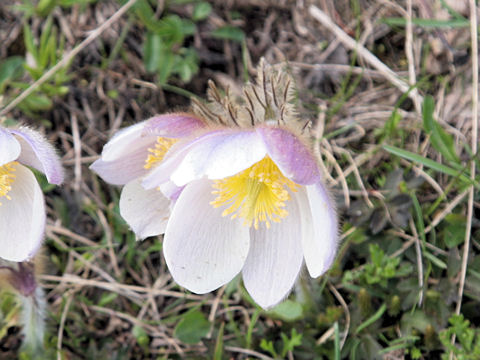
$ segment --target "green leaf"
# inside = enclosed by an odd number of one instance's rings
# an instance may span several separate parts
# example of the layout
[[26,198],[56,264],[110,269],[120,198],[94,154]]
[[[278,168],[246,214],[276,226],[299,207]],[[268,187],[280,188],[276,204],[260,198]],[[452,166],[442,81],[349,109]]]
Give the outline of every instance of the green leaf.
[[447,224],[443,231],[443,239],[446,245],[449,249],[458,246],[464,242],[465,234],[465,219],[464,215],[454,214],[448,214],[443,222]]
[[40,0],[36,8],[36,12],[39,16],[44,17],[50,14],[50,13],[57,4],[57,0]]
[[454,142],[452,136],[443,130],[443,129],[438,122],[434,120],[433,116],[434,110],[434,100],[432,96],[426,96],[424,100],[423,107],[423,123],[426,133],[430,135],[430,139],[432,144],[434,148],[438,151],[448,160],[456,163],[460,161],[459,160],[454,147]]
[[[412,18],[412,24],[417,25],[421,27],[446,28],[462,28],[469,27],[470,23],[468,19],[461,18],[457,19],[442,20],[434,19]],[[390,18],[386,18],[381,21],[386,24],[392,26],[406,26],[406,18],[398,18],[392,17]]]
[[216,341],[214,355],[213,359],[216,360],[222,360],[223,354],[224,343],[223,339],[225,323],[222,323],[220,327],[218,335]]
[[140,326],[136,325],[135,325],[132,330],[132,334],[136,340],[139,345],[143,347],[148,345],[149,343],[149,337],[145,330]]
[[156,33],[148,32],[146,38],[144,48],[144,62],[146,71],[151,73],[156,72],[159,67],[161,54],[164,49],[162,39],[160,35]]
[[245,33],[240,29],[236,27],[230,26],[225,26],[217,29],[212,32],[211,35],[216,38],[220,39],[231,40],[239,42],[243,41],[245,37]]
[[433,160],[424,157],[406,150],[401,149],[393,146],[387,145],[383,145],[383,148],[387,151],[395,155],[399,156],[408,160],[416,162],[421,164],[432,169],[455,177],[459,177],[464,181],[470,184],[473,184],[476,188],[480,189],[480,185],[477,181],[473,181],[462,172],[445,165],[439,163]]
[[303,318],[303,309],[300,303],[291,300],[287,300],[279,304],[269,311],[270,314],[281,319],[285,321],[294,321]]
[[203,313],[197,310],[194,310],[184,315],[175,328],[174,335],[185,344],[195,344],[199,342],[202,338],[208,334],[210,328],[210,324],[203,314]]
[[30,28],[27,24],[24,27],[24,43],[27,50],[33,57],[37,62],[38,60],[38,55],[36,47],[34,43],[34,38]]
[[33,94],[29,96],[18,106],[27,110],[36,111],[45,111],[51,109],[53,105],[52,100],[45,95],[41,94]]
[[4,92],[5,88],[9,83],[12,80],[21,76],[23,72],[22,64],[24,63],[24,59],[19,56],[13,56],[6,59],[0,63],[0,95]]
[[212,8],[212,7],[209,2],[205,2],[201,2],[196,4],[193,11],[192,18],[195,21],[200,21],[205,19],[210,15]]

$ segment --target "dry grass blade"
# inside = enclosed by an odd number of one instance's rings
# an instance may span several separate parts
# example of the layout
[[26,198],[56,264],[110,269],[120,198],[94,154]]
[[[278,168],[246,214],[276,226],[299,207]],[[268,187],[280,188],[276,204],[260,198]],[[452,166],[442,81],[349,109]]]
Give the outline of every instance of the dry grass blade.
[[[399,78],[397,74],[394,72],[367,49],[362,45],[357,42],[347,34],[339,27],[322,11],[317,7],[312,4],[309,8],[309,14],[313,17],[329,30],[349,49],[357,52],[359,56],[380,72],[388,80],[401,91],[405,93],[409,91],[410,87],[406,82]],[[409,96],[414,102],[422,103],[423,101],[422,97],[414,91],[410,91]]]
[[62,58],[59,62],[46,72],[42,76],[19,95],[0,111],[0,117],[4,116],[30,95],[41,85],[45,82],[60,69],[65,66],[79,53],[83,50],[91,43],[101,35],[104,31],[110,27],[134,5],[137,0],[130,0],[125,4],[119,10],[100,26],[92,32],[91,32],[89,36],[78,45],[68,54]]
[[[475,0],[469,0],[470,10],[471,41],[472,61],[472,126],[471,143],[472,153],[476,155],[478,150],[478,119],[479,115],[478,102],[478,73],[479,69],[478,54],[478,31],[477,6]],[[472,224],[474,205],[474,186],[471,184],[468,194],[467,217],[465,233],[465,238],[462,257],[462,262],[458,292],[458,297],[455,312],[458,316],[460,314],[467,271],[469,253],[472,229]],[[476,170],[476,163],[472,158],[470,169],[470,178],[474,181]],[[455,342],[455,335],[453,335],[451,341],[453,345]],[[453,352],[450,352],[450,358],[453,358]]]

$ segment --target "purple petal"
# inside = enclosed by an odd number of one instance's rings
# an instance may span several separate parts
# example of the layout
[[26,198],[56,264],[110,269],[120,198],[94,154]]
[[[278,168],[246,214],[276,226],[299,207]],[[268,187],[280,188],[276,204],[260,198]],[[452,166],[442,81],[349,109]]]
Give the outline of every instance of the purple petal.
[[143,134],[150,135],[173,138],[181,138],[189,136],[196,131],[205,128],[205,123],[200,118],[190,114],[184,113],[173,113],[171,114],[164,114],[153,117],[146,121]]
[[51,144],[38,132],[26,127],[22,127],[17,130],[10,130],[13,134],[17,135],[17,139],[21,146],[21,152],[18,161],[26,165],[31,166],[45,174],[49,183],[58,185],[62,183],[64,178],[63,169],[60,160]]
[[0,166],[4,165],[15,160],[19,157],[21,151],[21,147],[19,143],[16,139],[7,129],[0,127]]
[[285,176],[300,185],[309,185],[315,183],[320,179],[320,175],[316,160],[307,147],[301,142],[297,136],[286,130],[278,127],[263,126],[255,129],[262,137],[266,146],[268,154]]

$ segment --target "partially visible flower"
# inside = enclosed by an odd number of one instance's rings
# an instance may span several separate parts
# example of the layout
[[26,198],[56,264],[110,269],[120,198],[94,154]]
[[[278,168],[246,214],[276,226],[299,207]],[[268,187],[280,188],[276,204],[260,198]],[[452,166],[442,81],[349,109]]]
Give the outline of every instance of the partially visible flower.
[[116,133],[113,137],[104,147],[100,158],[89,167],[102,177],[106,182],[116,185],[124,185],[120,198],[120,213],[139,238],[144,238],[164,233],[167,221],[170,214],[170,201],[178,196],[181,189],[168,181],[161,185],[162,192],[155,188],[146,191],[141,185],[142,178],[160,163],[167,152],[179,139],[186,138],[206,125],[199,117],[184,113],[173,113],[156,116],[150,119],[125,128]]
[[40,246],[43,238],[46,219],[44,199],[42,191],[33,173],[25,166],[30,166],[44,173],[49,183],[60,185],[63,181],[63,170],[58,157],[53,148],[41,134],[27,127],[22,127],[15,129],[0,127],[0,234],[0,258],[11,261],[20,262],[30,259],[36,252]]
[[169,181],[183,189],[176,201],[165,231],[163,248],[166,261],[174,280],[182,286],[195,293],[207,293],[225,284],[241,271],[246,289],[260,306],[267,308],[279,303],[290,291],[299,274],[304,260],[311,277],[318,277],[330,267],[335,257],[337,245],[337,219],[333,203],[325,186],[303,125],[297,118],[294,106],[293,80],[287,73],[261,64],[257,84],[246,86],[243,99],[237,99],[228,94],[221,96],[214,86],[210,85],[209,104],[196,103],[194,111],[213,125],[210,130],[172,149],[158,166],[146,175],[142,183],[148,189],[154,189]]

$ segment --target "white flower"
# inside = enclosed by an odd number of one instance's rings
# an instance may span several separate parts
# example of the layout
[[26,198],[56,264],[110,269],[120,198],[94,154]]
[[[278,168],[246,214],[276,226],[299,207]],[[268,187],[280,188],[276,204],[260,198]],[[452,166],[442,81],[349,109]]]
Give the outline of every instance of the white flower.
[[162,192],[157,189],[145,190],[140,184],[142,178],[161,161],[167,152],[178,140],[189,136],[204,125],[203,121],[195,116],[183,113],[174,113],[157,116],[142,122],[120,130],[104,147],[100,158],[91,165],[91,169],[97,173],[106,181],[115,185],[125,185],[122,190],[120,200],[120,213],[139,238],[144,238],[164,233],[167,220],[170,214],[170,201],[178,196],[181,189],[169,181],[162,185]]
[[247,86],[244,99],[237,101],[228,94],[223,98],[212,85],[209,94],[211,102],[205,106],[197,102],[196,112],[206,118],[209,123],[217,125],[200,135],[172,149],[158,166],[144,177],[142,184],[146,189],[154,189],[169,182],[183,189],[175,203],[165,231],[163,248],[166,261],[175,282],[193,292],[201,294],[214,290],[228,282],[241,271],[246,288],[254,300],[265,309],[279,303],[290,291],[299,274],[304,261],[311,276],[318,277],[328,270],[334,260],[337,246],[337,219],[333,203],[322,181],[317,162],[300,130],[292,103],[291,77],[266,69],[262,63],[259,70],[259,84]]
[[30,259],[40,247],[43,237],[46,219],[44,199],[42,191],[33,173],[25,166],[30,166],[42,172],[46,175],[48,182],[57,185],[63,183],[63,170],[58,157],[53,148],[43,137],[40,133],[25,127],[14,129],[0,127],[0,233],[0,258],[11,261],[20,262]]

